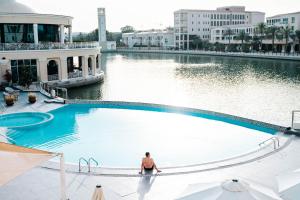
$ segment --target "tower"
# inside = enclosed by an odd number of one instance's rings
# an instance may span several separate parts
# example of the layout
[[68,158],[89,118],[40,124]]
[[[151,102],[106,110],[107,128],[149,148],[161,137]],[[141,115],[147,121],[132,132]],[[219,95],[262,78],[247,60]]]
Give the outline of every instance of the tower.
[[106,42],[106,23],[105,8],[98,8],[98,33],[99,43],[102,44]]

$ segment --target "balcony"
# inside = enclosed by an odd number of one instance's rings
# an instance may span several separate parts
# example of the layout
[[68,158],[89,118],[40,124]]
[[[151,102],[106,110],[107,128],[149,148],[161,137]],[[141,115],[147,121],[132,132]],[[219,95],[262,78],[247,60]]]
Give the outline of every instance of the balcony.
[[0,44],[0,51],[9,51],[28,50],[44,50],[63,49],[74,49],[91,48],[95,48],[99,47],[99,43],[97,42],[84,42],[80,43],[67,43],[63,44],[59,43],[42,43],[38,44],[26,43],[4,43]]
[[77,78],[82,77],[82,71],[81,71],[77,70],[79,71],[70,72],[68,73],[68,77],[69,79],[73,78]]

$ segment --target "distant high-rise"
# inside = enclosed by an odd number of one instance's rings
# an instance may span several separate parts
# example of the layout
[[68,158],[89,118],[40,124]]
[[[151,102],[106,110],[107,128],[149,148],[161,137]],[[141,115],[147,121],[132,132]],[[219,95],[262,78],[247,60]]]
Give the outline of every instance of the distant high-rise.
[[98,30],[99,43],[107,42],[106,41],[106,23],[105,8],[98,8],[98,28],[99,32]]

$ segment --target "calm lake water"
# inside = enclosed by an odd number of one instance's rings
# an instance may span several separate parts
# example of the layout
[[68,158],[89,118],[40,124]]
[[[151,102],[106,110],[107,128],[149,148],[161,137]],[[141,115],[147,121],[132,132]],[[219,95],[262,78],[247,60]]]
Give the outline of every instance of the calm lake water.
[[124,54],[103,54],[101,59],[102,67],[106,74],[104,83],[69,90],[69,98],[127,101],[159,103],[164,104],[183,106],[198,108],[231,114],[276,124],[281,125],[290,126],[291,120],[291,111],[296,109],[300,110],[300,62],[272,60],[201,56],[176,55],[154,54],[135,54],[128,53]]

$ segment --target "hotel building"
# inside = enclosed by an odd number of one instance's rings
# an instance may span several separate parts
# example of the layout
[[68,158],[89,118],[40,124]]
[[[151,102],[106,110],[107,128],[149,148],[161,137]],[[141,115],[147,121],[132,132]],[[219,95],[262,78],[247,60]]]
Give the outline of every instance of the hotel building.
[[123,33],[122,36],[122,41],[128,48],[139,47],[154,47],[169,48],[174,47],[174,33],[173,29],[168,28],[170,29],[162,30],[153,30],[137,32],[127,33]]
[[[213,28],[212,27],[210,39],[210,43],[216,43],[216,42],[224,44],[229,44],[229,40],[231,44],[241,44],[241,40],[237,40],[236,37],[240,34],[238,33],[244,32],[247,36],[252,37],[255,35],[255,30],[256,32],[257,27],[252,25],[235,25],[231,26],[225,26]],[[227,30],[229,30],[231,31],[231,35],[226,35]]]
[[236,25],[234,26],[256,26],[257,24],[265,21],[265,13],[261,12],[253,11],[246,11],[244,6],[231,6],[229,7],[221,7],[214,10],[179,10],[174,12],[174,24],[175,44],[176,48],[181,49],[189,49],[190,42],[195,38],[199,37],[204,40],[211,40],[211,29],[219,27]]
[[276,16],[267,17],[267,26],[273,26],[282,27],[286,27],[286,26],[290,27],[293,31],[300,30],[300,12],[294,12],[296,13],[291,13],[275,15]]
[[103,73],[100,68],[100,48],[98,42],[92,43],[73,43],[72,38],[72,17],[68,16],[48,14],[38,14],[30,8],[13,0],[2,0],[0,3],[0,83],[4,82],[3,75],[7,70],[11,71],[13,84],[18,84],[21,77],[24,75],[25,71],[29,71],[33,82],[46,82],[50,85],[54,85],[68,87],[84,85],[100,81],[103,77]]

